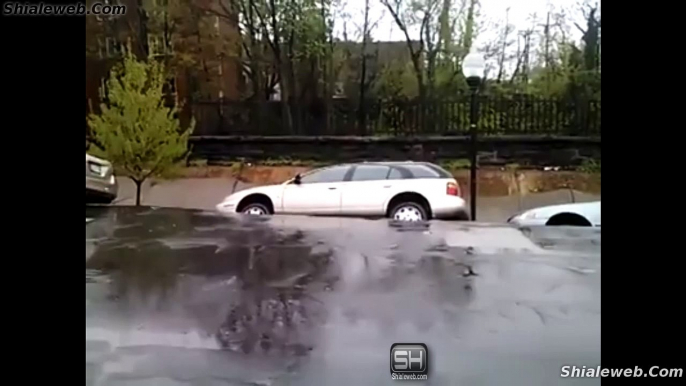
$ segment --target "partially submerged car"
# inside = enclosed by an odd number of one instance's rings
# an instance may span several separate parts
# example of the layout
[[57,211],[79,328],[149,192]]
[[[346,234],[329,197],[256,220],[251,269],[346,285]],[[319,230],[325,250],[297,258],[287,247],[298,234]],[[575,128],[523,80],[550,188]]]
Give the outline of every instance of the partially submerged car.
[[601,227],[601,201],[594,201],[593,202],[562,204],[533,208],[511,217],[508,222],[513,224],[527,226],[570,226]]
[[408,162],[367,162],[337,165],[316,169],[290,179],[281,184],[257,187],[237,192],[227,197],[216,206],[219,211],[224,212],[257,215],[286,214],[340,216],[385,217],[400,221],[423,221],[431,219],[467,219],[466,205],[457,182],[451,174],[439,166],[431,163],[406,161]]
[[116,199],[118,191],[118,185],[114,173],[112,164],[109,162],[86,153],[86,203],[101,203],[108,204]]

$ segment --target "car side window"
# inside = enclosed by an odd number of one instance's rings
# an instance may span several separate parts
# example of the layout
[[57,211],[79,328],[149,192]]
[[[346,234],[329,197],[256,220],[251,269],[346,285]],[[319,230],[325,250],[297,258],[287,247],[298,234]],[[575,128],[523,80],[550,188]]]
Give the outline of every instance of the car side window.
[[360,165],[355,168],[351,181],[366,181],[381,180],[385,180],[387,176],[389,171],[389,167],[381,165]]
[[312,172],[312,173],[302,176],[301,181],[302,184],[320,183],[343,182],[345,176],[349,169],[349,166],[341,166],[335,167],[327,168]]
[[387,179],[391,180],[404,179],[411,179],[412,177],[411,173],[406,169],[396,167],[392,167],[390,172],[388,175]]
[[409,170],[412,174],[414,178],[420,179],[425,178],[439,178],[441,177],[438,172],[428,167],[421,165],[408,165],[404,167]]

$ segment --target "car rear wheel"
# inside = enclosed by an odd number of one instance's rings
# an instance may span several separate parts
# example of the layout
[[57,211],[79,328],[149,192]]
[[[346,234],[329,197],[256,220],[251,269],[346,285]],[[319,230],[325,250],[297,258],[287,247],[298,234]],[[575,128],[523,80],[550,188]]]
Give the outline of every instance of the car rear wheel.
[[269,210],[268,209],[264,204],[258,203],[252,203],[247,205],[243,208],[241,212],[242,214],[253,215],[266,215],[270,214]]
[[420,221],[424,221],[428,219],[427,211],[423,206],[417,203],[413,202],[404,202],[395,206],[391,213],[390,218],[397,221],[408,221],[413,222]]

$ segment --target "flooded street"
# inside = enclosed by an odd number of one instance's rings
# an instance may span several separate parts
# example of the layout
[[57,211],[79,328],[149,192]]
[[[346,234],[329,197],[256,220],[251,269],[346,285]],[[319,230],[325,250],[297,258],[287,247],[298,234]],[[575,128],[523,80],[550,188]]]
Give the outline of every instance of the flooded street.
[[384,220],[300,217],[296,216],[255,217],[227,216],[197,210],[118,207],[86,208],[86,385],[393,385],[389,371],[389,350],[393,343],[426,343],[430,355],[428,385],[512,385],[599,384],[600,380],[559,378],[562,365],[595,366],[600,363],[600,230],[563,228],[519,229],[504,225],[439,222],[420,224],[397,224]]

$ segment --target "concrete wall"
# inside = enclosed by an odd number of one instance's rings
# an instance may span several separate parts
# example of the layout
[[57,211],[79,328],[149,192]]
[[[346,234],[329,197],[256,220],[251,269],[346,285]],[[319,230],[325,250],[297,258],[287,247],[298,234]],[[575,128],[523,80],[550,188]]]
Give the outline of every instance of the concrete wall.
[[[191,142],[193,159],[204,159],[211,163],[220,161],[234,161],[240,158],[256,161],[270,159],[276,160],[286,158],[293,159],[341,162],[384,160],[426,160],[434,162],[451,159],[469,159],[469,137],[459,136],[449,137],[399,138],[354,137],[246,137],[232,136],[210,137],[192,137]],[[494,136],[481,138],[479,146],[480,165],[502,165],[515,163],[524,166],[572,166],[579,165],[586,159],[600,160],[601,151],[600,138],[580,137],[537,136]]]

